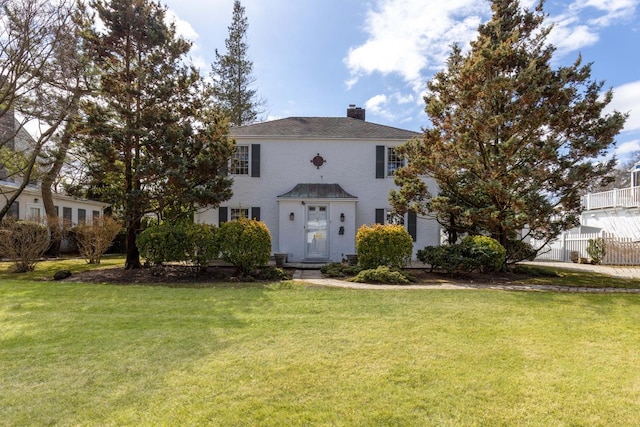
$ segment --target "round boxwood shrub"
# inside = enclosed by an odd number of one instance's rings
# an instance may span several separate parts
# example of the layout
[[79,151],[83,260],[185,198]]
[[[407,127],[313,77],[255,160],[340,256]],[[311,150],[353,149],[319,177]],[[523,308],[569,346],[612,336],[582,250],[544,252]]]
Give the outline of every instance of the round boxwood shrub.
[[374,269],[380,266],[387,266],[397,270],[402,269],[411,258],[413,247],[412,238],[403,226],[390,224],[384,225],[377,224],[372,226],[362,225],[358,231],[356,237],[356,248],[359,265],[364,269]]
[[477,236],[468,236],[463,239],[462,244],[465,257],[475,261],[476,267],[485,272],[502,270],[506,259],[506,249],[496,240],[487,236],[475,235]]
[[220,249],[222,259],[230,263],[239,268],[240,272],[244,275],[248,275],[257,267],[266,265],[269,260],[271,249],[271,239],[269,231],[265,224],[260,221],[245,218],[241,218],[236,221],[232,221],[223,223],[220,228]]

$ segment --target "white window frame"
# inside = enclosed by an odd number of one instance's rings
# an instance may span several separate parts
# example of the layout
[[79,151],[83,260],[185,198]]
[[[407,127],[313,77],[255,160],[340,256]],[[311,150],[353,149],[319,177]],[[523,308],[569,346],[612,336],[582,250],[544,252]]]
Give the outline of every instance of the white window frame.
[[400,225],[405,226],[406,220],[404,215],[401,215],[393,214],[393,212],[394,211],[385,209],[385,224],[389,224]]
[[236,149],[230,161],[229,169],[229,173],[233,175],[250,175],[250,170],[251,152],[250,145],[246,145],[236,145]]
[[232,221],[236,221],[241,218],[249,218],[250,213],[250,209],[248,208],[229,208],[229,220]]
[[386,152],[386,172],[387,176],[393,176],[396,170],[406,165],[406,159],[395,154],[395,149],[398,148],[394,146],[392,147],[388,146]]

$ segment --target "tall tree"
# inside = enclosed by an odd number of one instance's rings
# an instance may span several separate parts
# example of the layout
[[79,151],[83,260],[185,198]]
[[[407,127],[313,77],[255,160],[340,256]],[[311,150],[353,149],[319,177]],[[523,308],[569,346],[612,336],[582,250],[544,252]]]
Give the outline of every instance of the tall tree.
[[234,127],[255,122],[261,112],[260,108],[264,105],[264,101],[257,97],[256,90],[252,88],[256,80],[252,74],[253,64],[247,54],[248,49],[247,36],[248,21],[245,15],[245,9],[239,0],[234,0],[232,23],[228,28],[229,34],[225,41],[227,51],[224,55],[215,50],[216,59],[212,65],[213,95],[222,106]]
[[[74,108],[73,93],[63,88],[79,74],[69,72],[68,64],[72,61],[73,51],[65,48],[75,28],[73,17],[78,11],[76,0],[63,0],[55,2],[48,0],[0,0],[0,174],[15,181],[18,189],[1,194],[6,203],[0,211],[0,219],[4,216],[29,182],[38,178],[38,163],[46,146],[56,143],[52,139]],[[27,136],[24,126],[28,123],[39,125],[41,130],[34,138]]]
[[[611,147],[627,116],[620,113],[603,114],[604,107],[613,99],[611,90],[601,93],[603,82],[591,80],[591,64],[583,65],[580,56],[572,65],[553,69],[550,64],[555,48],[546,41],[551,27],[544,26],[543,1],[533,10],[523,10],[517,0],[492,0],[492,19],[479,27],[479,33],[467,54],[455,45],[447,63],[447,69],[436,74],[427,84],[426,111],[431,123],[421,137],[404,145],[400,151],[408,157],[409,165],[397,173],[397,183],[401,188],[390,195],[391,201],[399,211],[411,210],[434,215],[449,233],[489,234],[510,250],[522,236],[523,230],[538,239],[553,239],[562,231],[578,224],[581,191],[594,182],[607,179],[615,161],[600,161]],[[433,176],[441,192],[433,198],[420,176]]]
[[157,209],[169,199],[174,205],[174,211],[187,212],[194,203],[215,205],[229,197],[231,181],[220,174],[232,152],[234,143],[228,136],[228,121],[214,108],[208,106],[201,77],[194,67],[184,64],[191,44],[176,35],[175,27],[166,23],[166,8],[149,0],[96,0],[91,3],[102,25],[93,29],[90,38],[96,68],[100,81],[96,97],[84,104],[85,124],[80,130],[84,149],[92,160],[91,171],[94,177],[107,178],[102,184],[108,194],[117,196],[112,200],[123,213],[126,235],[127,254],[125,269],[141,267],[135,239],[141,225],[142,216]]

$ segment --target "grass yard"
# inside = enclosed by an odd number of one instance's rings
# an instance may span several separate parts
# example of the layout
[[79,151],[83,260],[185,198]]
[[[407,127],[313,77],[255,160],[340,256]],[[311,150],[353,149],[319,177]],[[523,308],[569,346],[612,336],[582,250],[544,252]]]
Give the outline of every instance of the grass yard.
[[640,296],[488,291],[373,291],[309,288],[289,283],[186,289],[152,286],[123,286],[14,280],[3,277],[0,282],[0,424],[9,426],[48,425],[118,426],[197,425],[272,426],[297,425],[375,426],[548,425],[637,425],[640,415]]

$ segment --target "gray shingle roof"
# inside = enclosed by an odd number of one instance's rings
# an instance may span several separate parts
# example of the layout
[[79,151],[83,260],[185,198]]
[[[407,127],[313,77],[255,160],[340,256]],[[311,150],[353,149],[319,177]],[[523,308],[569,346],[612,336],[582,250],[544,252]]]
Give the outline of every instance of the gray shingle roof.
[[357,197],[350,194],[343,189],[339,184],[309,183],[301,183],[296,185],[293,189],[288,192],[276,197],[280,198],[309,199],[357,199]]
[[407,140],[419,135],[420,133],[383,125],[372,123],[357,119],[346,117],[292,117],[288,118],[231,128],[231,135],[239,137],[306,137],[335,138],[376,139],[384,139]]

